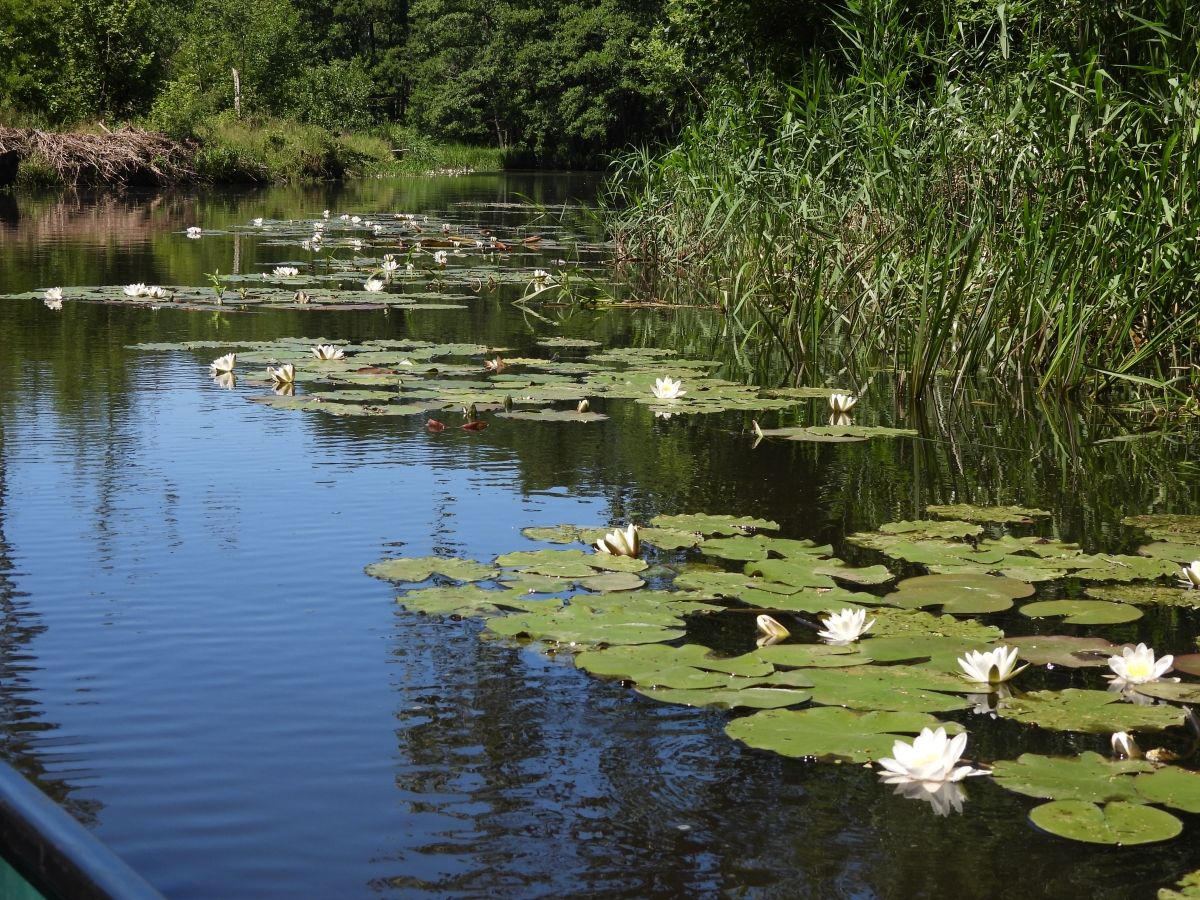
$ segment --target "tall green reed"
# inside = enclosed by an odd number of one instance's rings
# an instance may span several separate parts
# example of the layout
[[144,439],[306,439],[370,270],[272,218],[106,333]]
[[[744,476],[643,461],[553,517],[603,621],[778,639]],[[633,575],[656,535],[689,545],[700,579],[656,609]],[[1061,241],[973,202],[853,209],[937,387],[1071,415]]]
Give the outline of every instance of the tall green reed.
[[1150,0],[1097,14],[1050,39],[1051,26],[1035,15],[1015,24],[1000,11],[992,21],[965,23],[938,5],[917,24],[898,0],[852,2],[837,23],[842,39],[837,51],[815,56],[790,84],[765,83],[718,92],[705,112],[667,153],[633,152],[617,162],[609,182],[608,217],[613,236],[655,299],[706,299],[746,323],[745,347],[768,345],[798,373],[891,364],[916,396],[947,370],[958,384],[981,373],[1032,381],[1043,392],[1099,391],[1116,379],[1168,385],[1175,367],[1192,365],[1200,279],[1200,218],[1195,215],[1200,169],[1200,26],[1168,0]]

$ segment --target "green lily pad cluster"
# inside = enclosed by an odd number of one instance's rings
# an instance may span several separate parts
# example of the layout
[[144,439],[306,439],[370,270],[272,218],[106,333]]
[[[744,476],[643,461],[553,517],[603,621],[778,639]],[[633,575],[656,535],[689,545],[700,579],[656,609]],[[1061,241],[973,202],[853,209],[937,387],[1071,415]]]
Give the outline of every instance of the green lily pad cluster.
[[[1029,522],[1042,511],[1005,506],[990,519],[972,507],[931,507],[929,511],[941,514],[952,509],[968,516],[971,520],[899,522],[885,524],[875,532],[853,534],[848,539],[851,543],[881,552],[890,558],[924,566],[931,572],[945,574],[994,574],[1028,582],[1048,582],[1070,577],[1085,582],[1131,582],[1173,577],[1178,573],[1178,565],[1170,560],[1141,555],[1087,553],[1076,544],[1041,536],[1021,536],[1005,533],[986,535],[975,520],[990,522]],[[1137,618],[1136,612],[1129,618],[1106,618],[1107,623]]]
[[1046,831],[1075,840],[1101,844],[1128,845],[1167,840],[1181,833],[1184,823],[1174,815],[1151,805],[1156,805],[1193,814],[1200,812],[1200,774],[1174,766],[1159,767],[1146,760],[1109,760],[1091,751],[1077,757],[1065,758],[1026,754],[1013,761],[1000,761],[992,772],[997,783],[1009,790],[1050,801],[1030,811],[1031,822]]
[[[884,565],[853,566],[835,556],[832,546],[777,536],[778,523],[763,519],[702,513],[656,516],[639,534],[644,558],[608,555],[589,546],[608,533],[606,528],[568,524],[524,528],[523,535],[552,547],[501,554],[490,563],[430,557],[381,561],[368,568],[369,573],[407,586],[398,601],[414,612],[480,617],[492,636],[534,641],[596,676],[617,679],[656,702],[741,710],[726,726],[728,735],[756,749],[804,759],[869,763],[891,754],[894,742],[938,726],[959,734],[965,715],[981,723],[995,717],[1029,728],[1092,735],[1121,731],[1171,735],[1189,720],[1188,705],[1200,705],[1200,682],[1151,681],[1108,691],[1098,671],[1122,646],[1092,634],[1009,634],[981,617],[1005,613],[1007,623],[1060,619],[1073,626],[1132,622],[1139,606],[1109,599],[1034,599],[1034,581],[992,572],[1052,565],[1074,576],[1119,570],[1128,558],[1089,554],[1065,542],[982,531],[1036,520],[1038,511],[1008,508],[970,513],[976,521],[936,519],[891,523],[853,542],[910,563],[905,544],[919,544],[926,569],[948,569],[898,581]],[[998,785],[1044,801],[1029,814],[1033,825],[1066,838],[1096,843],[1129,844],[1170,839],[1183,828],[1173,811],[1200,812],[1200,773],[1139,759],[1116,761],[1086,752],[1067,759],[1026,754],[994,765]],[[1057,687],[1022,690],[1018,683],[986,686],[966,680],[957,661],[961,655],[1014,646],[1021,660],[1065,675]],[[825,613],[846,608],[863,610],[872,624],[864,635],[846,644],[821,643],[813,635]],[[782,642],[756,641],[755,614],[778,616],[793,635]],[[720,653],[692,636],[715,628],[742,636]],[[1200,674],[1200,655],[1180,657],[1183,674]],[[948,562],[968,559],[981,550],[996,559],[987,566]],[[1165,576],[1164,567],[1135,569],[1144,580]],[[1139,590],[1130,576],[1104,591]]]
[[[591,343],[562,338],[550,340],[551,358],[504,356],[505,349],[473,344],[438,344],[413,340],[378,340],[354,344],[320,339],[286,338],[275,341],[219,344],[209,341],[140,344],[135,350],[200,350],[237,353],[236,379],[249,384],[268,385],[267,367],[290,363],[295,367],[295,381],[303,390],[256,398],[257,402],[282,409],[313,411],[339,416],[401,416],[426,414],[434,410],[474,408],[474,414],[506,419],[580,423],[603,422],[608,416],[588,406],[607,399],[629,399],[648,404],[659,414],[706,413],[787,408],[794,401],[765,397],[758,389],[709,375],[719,364],[713,361],[680,359],[667,349],[650,352],[628,349],[596,350]],[[675,400],[660,400],[651,393],[657,379],[668,375],[685,381],[689,393]],[[315,359],[310,348],[319,343],[332,343],[344,353],[343,359]],[[588,355],[564,359],[571,351]]]

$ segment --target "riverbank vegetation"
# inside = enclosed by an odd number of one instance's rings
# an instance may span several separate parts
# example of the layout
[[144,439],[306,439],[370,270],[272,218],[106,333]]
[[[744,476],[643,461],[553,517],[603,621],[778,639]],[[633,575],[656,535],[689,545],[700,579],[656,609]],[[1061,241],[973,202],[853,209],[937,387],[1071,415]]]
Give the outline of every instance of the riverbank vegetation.
[[669,112],[683,80],[661,65],[651,34],[662,15],[663,3],[630,4],[615,0],[578,0],[553,6],[520,0],[337,0],[191,0],[182,4],[154,5],[148,0],[0,0],[0,123],[60,131],[80,125],[134,124],[201,147],[196,170],[212,178],[335,177],[344,172],[367,174],[508,166],[600,166],[614,150],[669,134]]
[[[1035,380],[1040,389],[1097,391],[1119,378],[1168,383],[1196,370],[1200,223],[1196,209],[1200,170],[1200,23],[1173,0],[1109,4],[1030,2],[1003,5],[855,0],[838,9],[803,3],[809,41],[785,43],[761,31],[705,27],[718,5],[685,4],[694,14],[677,47],[686,65],[737,59],[714,84],[703,111],[668,152],[639,151],[621,159],[611,184],[610,219],[624,256],[642,276],[641,291],[652,298],[708,299],[751,323],[746,347],[785,353],[796,370],[824,359],[861,376],[880,361],[896,367],[915,396],[945,371],[960,381],[981,372]],[[737,40],[745,52],[723,53],[720,41]],[[770,0],[744,0],[746,11],[767,9]]]

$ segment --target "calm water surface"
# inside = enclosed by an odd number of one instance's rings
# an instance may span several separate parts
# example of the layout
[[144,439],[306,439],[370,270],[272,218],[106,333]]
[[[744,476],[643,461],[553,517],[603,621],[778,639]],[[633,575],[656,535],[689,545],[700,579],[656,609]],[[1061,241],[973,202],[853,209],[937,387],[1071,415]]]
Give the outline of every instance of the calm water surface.
[[[807,764],[749,750],[723,736],[729,713],[663,706],[524,647],[481,638],[478,623],[409,615],[362,567],[386,555],[450,554],[482,559],[530,544],[518,532],[525,525],[643,521],[660,512],[720,512],[775,517],[787,536],[839,541],[848,532],[922,514],[925,502],[1014,502],[1052,509],[1057,533],[1095,549],[1124,550],[1132,539],[1118,521],[1129,512],[1197,512],[1193,436],[1183,433],[1099,443],[1130,428],[1105,414],[1017,401],[1010,392],[976,404],[905,409],[880,385],[862,419],[921,428],[922,439],[841,445],[763,444],[751,454],[742,415],[655,419],[644,406],[611,400],[601,425],[496,423],[484,433],[428,435],[422,417],[358,420],[290,413],[245,402],[255,389],[219,390],[207,376],[209,354],[128,350],[144,341],[407,337],[525,347],[551,334],[594,337],[611,346],[653,343],[703,358],[728,354],[718,320],[695,312],[556,312],[550,324],[512,308],[516,287],[469,298],[467,311],[196,311],[74,304],[55,314],[36,301],[0,301],[0,730],[4,755],[171,898],[438,896],[717,896],[843,897],[1144,896],[1200,864],[1195,820],[1178,841],[1142,849],[1099,849],[1040,834],[1024,821],[1032,802],[979,779],[962,814],[939,819],[928,805],[895,796],[863,767]],[[592,226],[564,203],[594,196],[594,178],[517,175],[365,182],[344,187],[96,198],[0,195],[0,292],[126,282],[205,284],[204,272],[248,270],[296,255],[247,231],[189,241],[179,232],[191,223],[228,231],[255,218],[411,212],[511,236],[547,227],[594,240]],[[1033,735],[1010,724],[993,725],[972,749],[983,760],[1029,751],[1103,749],[1102,737]],[[1152,637],[1185,653],[1197,624],[1183,614],[1106,631],[1111,637]],[[499,264],[529,272],[554,260],[525,252]],[[547,205],[541,213],[495,205],[528,199]]]

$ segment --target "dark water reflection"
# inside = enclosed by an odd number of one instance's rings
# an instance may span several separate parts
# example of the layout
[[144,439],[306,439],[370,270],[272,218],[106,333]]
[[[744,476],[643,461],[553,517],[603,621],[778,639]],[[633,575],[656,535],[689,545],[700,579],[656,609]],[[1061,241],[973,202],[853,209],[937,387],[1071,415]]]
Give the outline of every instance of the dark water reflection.
[[[170,897],[537,896],[660,896],[738,894],[790,897],[1144,896],[1200,863],[1193,820],[1181,840],[1143,849],[1098,849],[1039,834],[1023,821],[1031,803],[980,779],[961,814],[939,819],[928,805],[895,796],[861,766],[814,766],[747,750],[723,737],[727,714],[663,706],[531,651],[479,637],[478,625],[409,615],[361,567],[388,553],[451,553],[485,559],[521,545],[521,526],[645,520],[657,513],[699,510],[775,517],[789,536],[830,540],[946,502],[1014,502],[1051,508],[1060,535],[1108,551],[1131,545],[1122,514],[1195,510],[1197,472],[1191,433],[1097,444],[1128,431],[1131,420],[998,394],[970,404],[904,409],[878,381],[860,421],[918,426],[922,439],[832,446],[766,442],[752,452],[742,415],[656,419],[644,407],[612,400],[602,426],[495,424],[484,433],[428,435],[420,420],[352,420],[289,414],[244,402],[253,389],[218,390],[204,371],[210,355],[128,351],[134,342],[298,336],[472,341],[523,348],[552,333],[686,348],[690,355],[733,358],[719,321],[698,312],[615,314],[556,311],[557,327],[519,314],[501,293],[471,298],[466,312],[190,312],[69,304],[57,315],[36,302],[0,303],[0,745],[6,758],[67,806]],[[0,197],[0,291],[131,281],[204,284],[202,275],[287,257],[289,251],[226,235],[187,242],[183,227],[229,228],[254,218],[397,210],[515,229],[519,213],[459,203],[562,202],[596,190],[588,179],[483,176],[229,194],[102,198]],[[979,757],[1103,748],[1103,738],[1034,734],[1008,723],[976,731]],[[1194,615],[1147,618],[1110,633],[1185,652],[1196,633]]]

